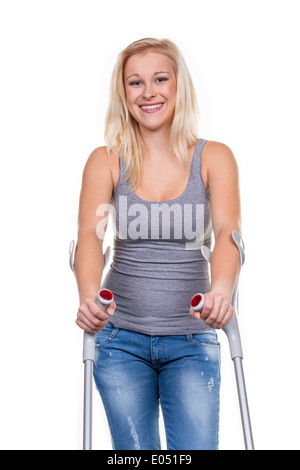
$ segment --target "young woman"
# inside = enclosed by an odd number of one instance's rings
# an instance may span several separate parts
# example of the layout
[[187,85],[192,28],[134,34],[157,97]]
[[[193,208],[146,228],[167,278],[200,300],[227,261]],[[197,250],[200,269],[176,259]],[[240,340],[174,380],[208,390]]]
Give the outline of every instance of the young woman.
[[[197,105],[193,84],[181,53],[172,41],[147,38],[135,42],[120,53],[113,74],[105,134],[107,146],[94,149],[84,168],[79,211],[79,225],[75,264],[80,300],[76,324],[86,331],[96,333],[96,354],[94,377],[106,411],[114,449],[161,449],[158,423],[160,403],[163,415],[168,449],[218,449],[220,373],[220,349],[215,329],[220,329],[231,319],[233,312],[231,301],[239,269],[239,253],[231,237],[232,229],[241,232],[238,172],[236,161],[230,149],[224,144],[197,138],[196,124]],[[104,261],[102,247],[108,211],[112,215],[115,228],[113,260],[106,277],[102,279]],[[112,291],[116,300],[105,314],[95,302],[100,285]],[[201,315],[190,310],[190,300],[196,292],[204,292],[206,299]],[[202,245],[210,246],[213,231],[215,241],[210,272],[200,249]]]

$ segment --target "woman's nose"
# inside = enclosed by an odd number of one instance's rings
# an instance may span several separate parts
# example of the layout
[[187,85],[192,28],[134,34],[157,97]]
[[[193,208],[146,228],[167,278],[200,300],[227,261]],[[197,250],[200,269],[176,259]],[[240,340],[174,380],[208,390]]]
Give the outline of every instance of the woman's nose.
[[147,84],[145,84],[144,92],[143,95],[145,99],[149,99],[155,96],[156,96],[155,89],[154,91],[153,84],[151,83]]

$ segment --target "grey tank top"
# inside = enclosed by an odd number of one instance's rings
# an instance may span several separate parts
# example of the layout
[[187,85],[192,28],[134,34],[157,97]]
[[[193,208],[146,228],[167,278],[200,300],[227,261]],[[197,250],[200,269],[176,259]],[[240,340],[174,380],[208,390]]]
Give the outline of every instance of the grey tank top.
[[114,253],[111,265],[102,283],[102,287],[110,289],[114,295],[117,307],[113,316],[108,319],[117,327],[153,336],[190,334],[209,329],[202,320],[197,320],[189,314],[190,302],[193,295],[199,292],[205,293],[210,290],[210,280],[208,264],[200,251],[201,245],[211,246],[211,235],[212,231],[210,201],[201,176],[201,157],[203,148],[206,141],[201,139],[196,144],[192,161],[188,183],[183,193],[177,198],[161,202],[154,202],[143,200],[130,190],[130,180],[125,182],[124,162],[120,158],[120,178],[111,202],[114,228]]

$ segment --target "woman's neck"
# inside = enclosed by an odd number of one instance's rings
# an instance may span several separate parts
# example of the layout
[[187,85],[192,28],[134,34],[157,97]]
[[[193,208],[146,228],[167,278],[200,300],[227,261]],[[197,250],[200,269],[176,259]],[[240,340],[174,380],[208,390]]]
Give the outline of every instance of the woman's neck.
[[170,146],[170,137],[171,129],[169,128],[167,129],[163,129],[152,131],[147,130],[146,133],[143,129],[142,134],[144,139],[146,143],[148,148],[148,152],[149,152],[147,157],[151,160],[161,160],[162,158],[166,159],[167,156],[171,156],[172,152]]

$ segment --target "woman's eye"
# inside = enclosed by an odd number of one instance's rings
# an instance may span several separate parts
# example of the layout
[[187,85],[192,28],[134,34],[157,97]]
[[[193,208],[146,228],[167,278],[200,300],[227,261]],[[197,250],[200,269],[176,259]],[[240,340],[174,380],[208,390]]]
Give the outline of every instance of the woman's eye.
[[169,80],[165,77],[161,77],[157,78],[157,80],[159,83]]
[[134,82],[130,82],[129,85],[132,86],[137,86],[141,84],[143,82],[139,81],[132,81]]

